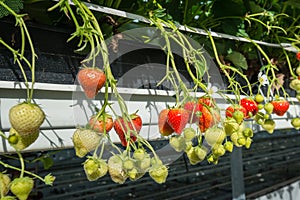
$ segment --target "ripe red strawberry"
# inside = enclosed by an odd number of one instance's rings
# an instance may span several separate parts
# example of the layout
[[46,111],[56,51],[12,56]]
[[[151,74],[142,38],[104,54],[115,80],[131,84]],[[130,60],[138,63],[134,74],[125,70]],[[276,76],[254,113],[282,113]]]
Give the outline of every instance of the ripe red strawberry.
[[84,91],[84,92],[89,99],[90,97],[90,99],[95,97],[99,91],[103,86],[106,80],[106,76],[103,71],[97,68],[84,68],[79,71],[77,76],[78,80]]
[[167,122],[168,115],[169,109],[163,109],[159,114],[158,119],[159,133],[160,131],[161,135],[166,136],[171,135],[174,131]]
[[204,132],[209,128],[213,126],[219,122],[220,120],[220,115],[218,111],[214,109],[209,110],[207,107],[203,107],[202,112],[202,114],[199,119],[199,127],[202,133],[203,132]]
[[91,128],[92,129],[100,133],[104,133],[104,130],[107,133],[112,129],[113,125],[113,120],[111,116],[107,114],[103,114],[105,115],[102,115],[97,118],[96,117],[95,115],[91,117],[88,123]]
[[273,109],[273,113],[274,113],[279,116],[283,116],[289,108],[289,104],[290,105],[288,101],[286,100],[275,100],[270,103],[272,103],[274,107]]
[[209,107],[215,107],[216,101],[215,103],[214,99],[208,96],[203,96],[205,97],[201,97],[198,99],[198,103],[203,104],[201,105],[205,105]]
[[190,112],[189,122],[194,123],[198,121],[199,119],[200,114],[201,116],[201,111],[203,107],[203,105],[199,103],[192,101],[187,101],[189,102],[185,103],[184,108],[185,109]]
[[[118,135],[123,146],[127,146],[128,145],[128,141],[126,139],[126,134],[130,134],[130,140],[131,142],[135,142],[137,138],[135,134],[133,133],[135,130],[136,134],[138,134],[142,127],[142,120],[140,116],[135,113],[133,114],[130,115],[130,116],[132,123],[128,120],[121,117],[119,117],[115,120],[114,125],[114,129]],[[133,127],[132,125],[133,123]]]
[[297,60],[300,61],[300,52],[297,52],[296,55]]
[[169,110],[168,115],[167,121],[170,126],[174,131],[175,133],[180,134],[181,134],[187,123],[188,123],[190,114],[189,113],[188,111],[182,108],[174,108]]
[[240,100],[240,105],[246,109],[247,111],[246,119],[247,118],[248,118],[255,115],[258,111],[258,107],[257,103],[253,100],[248,98],[244,98]]

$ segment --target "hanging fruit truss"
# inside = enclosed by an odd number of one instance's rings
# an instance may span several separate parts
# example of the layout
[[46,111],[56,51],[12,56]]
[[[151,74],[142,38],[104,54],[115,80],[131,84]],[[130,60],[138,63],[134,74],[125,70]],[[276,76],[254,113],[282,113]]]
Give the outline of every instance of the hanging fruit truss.
[[[245,61],[237,62],[236,57],[241,56],[239,52],[231,51],[225,59],[221,55],[214,37],[214,33],[209,29],[212,25],[205,21],[199,25],[205,37],[205,42],[209,44],[211,48],[210,52],[218,66],[219,72],[225,77],[227,85],[223,88],[215,88],[211,86],[212,75],[206,59],[207,54],[201,46],[195,46],[188,34],[198,32],[187,26],[185,32],[183,26],[178,24],[158,2],[153,1],[148,13],[143,19],[147,19],[147,26],[156,32],[150,36],[146,35],[139,37],[144,43],[152,44],[154,40],[159,42],[159,47],[165,54],[165,73],[158,86],[168,82],[174,91],[175,103],[167,106],[159,111],[158,120],[158,130],[162,137],[168,140],[170,145],[175,151],[185,153],[191,164],[195,165],[206,159],[210,164],[218,164],[218,160],[226,153],[232,152],[234,147],[243,147],[250,149],[254,132],[247,124],[251,120],[272,135],[276,127],[276,123],[272,116],[284,116],[290,107],[290,97],[280,80],[278,63],[274,59],[269,57],[262,46],[269,43],[262,44],[243,35],[243,40],[252,45],[261,57],[263,64],[259,78],[254,84],[240,68],[232,65],[239,65],[242,69]],[[98,95],[103,95],[101,106],[96,107],[85,126],[77,127],[72,137],[76,156],[86,159],[83,165],[88,181],[95,181],[108,174],[114,182],[121,184],[127,180],[134,181],[148,173],[154,181],[160,184],[168,180],[168,168],[148,141],[139,134],[143,124],[143,118],[138,111],[130,113],[126,102],[120,93],[117,86],[118,82],[112,73],[109,50],[103,29],[95,14],[85,2],[78,0],[60,0],[47,10],[50,12],[57,11],[63,12],[68,19],[73,24],[74,30],[68,41],[78,41],[78,52],[89,49],[88,56],[81,62],[82,66],[77,75],[77,80],[87,100],[92,100]],[[26,199],[34,185],[34,178],[38,178],[51,186],[55,178],[50,174],[43,178],[26,170],[25,164],[21,153],[39,137],[40,127],[47,117],[40,105],[34,104],[35,63],[37,58],[31,37],[24,20],[25,14],[17,14],[21,8],[13,8],[5,1],[0,0],[1,11],[13,16],[20,31],[22,43],[20,49],[16,50],[0,38],[0,43],[11,52],[23,75],[27,89],[27,96],[25,101],[10,108],[9,117],[11,128],[8,135],[1,132],[1,136],[6,139],[15,150],[21,163],[21,168],[9,165],[0,160],[0,164],[9,169],[20,171],[19,177],[12,180],[5,172],[0,173],[1,198],[5,197],[9,190],[20,199]],[[285,65],[291,75],[290,88],[297,93],[296,97],[300,100],[300,53],[293,53],[291,58],[290,49],[297,50],[299,43],[299,26],[292,30],[288,30],[271,23],[267,24],[261,21],[261,17],[278,18],[282,15],[273,16],[268,12],[247,14],[241,19],[249,24],[260,23],[264,29],[282,34],[289,35],[288,31],[292,32],[293,37],[288,38],[292,45],[282,47],[279,37],[274,39],[278,42],[277,48],[281,49],[285,61]],[[175,58],[179,52],[183,60],[184,68],[193,84],[189,87],[184,81]],[[222,110],[214,97],[217,93],[229,106]],[[296,129],[300,129],[300,118],[296,117],[290,120],[291,125]],[[117,145],[111,140],[112,134],[117,134],[121,145]],[[29,46],[31,58],[29,60],[24,54],[25,45]],[[29,68],[31,73],[30,83],[24,68]],[[112,104],[111,95],[116,100],[118,109]],[[107,148],[111,152],[108,158],[103,156]],[[117,33],[112,38],[118,37],[122,39],[122,33]],[[204,95],[198,96],[198,91],[202,91]],[[288,17],[286,13],[281,16]],[[252,90],[255,85],[257,90]]]

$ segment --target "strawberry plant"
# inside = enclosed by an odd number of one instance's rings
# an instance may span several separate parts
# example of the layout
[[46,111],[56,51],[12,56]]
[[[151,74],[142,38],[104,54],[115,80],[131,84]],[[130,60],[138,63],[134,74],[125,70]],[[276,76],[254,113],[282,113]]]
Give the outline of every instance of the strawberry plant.
[[[8,137],[0,130],[0,134],[15,150],[20,162],[20,167],[10,165],[0,161],[0,164],[6,168],[14,170],[19,172],[19,177],[10,177],[7,175],[1,173],[1,191],[0,195],[1,199],[15,199],[15,197],[10,196],[6,196],[9,190],[20,200],[26,200],[33,189],[34,183],[34,178],[36,178],[48,185],[52,185],[55,179],[55,177],[49,174],[43,178],[38,175],[26,170],[26,166],[21,151],[28,147],[37,140],[39,136],[40,128],[45,119],[45,114],[40,105],[33,102],[34,87],[35,81],[35,75],[36,55],[30,33],[24,20],[25,14],[17,14],[15,10],[19,11],[21,2],[17,1],[8,2],[0,1],[0,15],[11,15],[15,18],[16,24],[20,31],[21,35],[21,44],[20,49],[17,50],[8,44],[0,37],[0,43],[13,54],[14,61],[18,66],[25,81],[26,91],[26,97],[24,102],[19,103],[11,108],[10,107],[8,119],[11,125]],[[25,51],[26,47],[29,49],[30,59],[26,58]],[[31,77],[28,76],[25,72],[25,67],[29,68]],[[14,7],[12,3],[15,3]]]
[[[170,146],[177,152],[185,153],[190,163],[195,165],[205,160],[216,165],[222,156],[233,151],[234,146],[249,149],[254,139],[254,131],[246,126],[246,121],[252,121],[270,134],[274,132],[276,125],[274,114],[280,117],[286,114],[290,109],[289,95],[282,82],[283,77],[279,72],[286,72],[291,79],[288,87],[297,93],[296,97],[300,100],[299,32],[299,7],[290,5],[292,1],[277,2],[254,1],[246,2],[229,0],[225,3],[219,0],[207,1],[136,1],[90,1],[99,5],[117,8],[143,15],[149,25],[142,24],[154,29],[155,34],[144,35],[137,39],[151,45],[159,46],[165,54],[165,73],[157,86],[169,83],[174,93],[174,103],[158,111],[157,121],[158,131],[163,139],[168,139]],[[161,184],[167,181],[168,168],[151,145],[140,133],[143,129],[143,115],[136,112],[132,114],[117,87],[117,80],[112,73],[109,50],[105,40],[113,34],[117,33],[111,40],[112,50],[117,53],[118,41],[124,37],[119,31],[140,23],[132,23],[129,19],[96,13],[82,0],[58,0],[48,11],[60,10],[65,15],[67,23],[75,30],[67,41],[78,42],[76,52],[83,54],[88,53],[87,57],[81,61],[82,66],[77,74],[76,84],[80,85],[81,91],[89,101],[93,100],[97,101],[101,95],[100,106],[95,108],[84,127],[76,127],[72,139],[76,156],[86,159],[83,164],[83,171],[89,181],[95,181],[108,174],[115,183],[122,184],[129,180],[135,181],[141,178],[147,173],[157,183]],[[0,161],[3,166],[20,172],[20,177],[12,179],[4,173],[0,173],[1,198],[8,194],[9,189],[18,199],[27,199],[34,185],[33,177],[51,185],[55,178],[49,174],[44,178],[25,170],[25,164],[21,152],[37,140],[46,115],[41,106],[33,102],[36,56],[34,46],[25,23],[23,14],[17,14],[21,8],[22,2],[14,0],[16,8],[12,9],[13,3],[6,1],[0,1],[0,16],[10,14],[14,17],[20,30],[22,42],[19,51],[13,48],[0,38],[0,43],[12,53],[15,62],[19,67],[25,81],[27,96],[25,102],[20,103],[10,109],[8,118],[11,124],[9,135],[1,134],[16,151],[21,164],[21,169],[7,164]],[[216,88],[212,87],[214,73],[207,58],[209,54],[213,57],[223,78],[227,84],[223,87]],[[221,115],[222,111],[214,97],[217,93],[229,105],[225,110],[225,116]],[[290,121],[293,128],[300,129],[300,124],[298,114]],[[102,158],[108,144],[113,149],[108,159]],[[182,69],[192,82],[189,86],[183,81]],[[109,96],[115,97],[118,110],[112,106]],[[24,52],[28,44],[31,59],[27,59]],[[202,29],[202,36],[196,34],[198,30],[189,29],[190,26]],[[116,145],[112,139],[114,133],[119,140],[120,146]],[[230,38],[224,34],[217,35],[213,31],[231,34]],[[242,42],[228,41],[239,36]],[[31,78],[25,72],[24,67],[29,67]],[[176,59],[178,55],[183,59],[180,65]],[[291,43],[290,48],[285,48],[284,43]],[[259,80],[249,79],[257,75]],[[204,46],[209,51],[207,52],[197,42]],[[293,54],[289,51],[293,47]],[[30,4],[29,0],[23,2]],[[271,10],[267,9],[269,3]],[[200,97],[198,91],[202,92]]]

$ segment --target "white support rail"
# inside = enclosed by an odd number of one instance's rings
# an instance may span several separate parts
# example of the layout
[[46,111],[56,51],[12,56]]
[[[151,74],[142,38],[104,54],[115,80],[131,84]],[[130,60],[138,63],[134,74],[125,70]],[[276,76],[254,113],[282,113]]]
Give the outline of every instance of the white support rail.
[[[71,138],[76,126],[79,125],[83,126],[87,123],[88,119],[94,112],[94,106],[100,106],[103,97],[103,93],[98,95],[96,99],[91,101],[86,99],[81,89],[78,85],[63,85],[57,84],[35,83],[35,98],[36,103],[40,104],[45,112],[47,117],[41,128],[41,134],[37,141],[29,147],[26,151],[42,151],[67,148],[72,148],[73,144]],[[168,105],[172,106],[176,102],[173,97],[174,93],[169,91],[146,89],[119,88],[119,92],[125,100],[130,113],[138,110],[143,120],[143,127],[140,133],[142,137],[152,140],[163,139],[159,133],[157,124],[158,118],[158,113]],[[10,127],[8,116],[9,109],[25,99],[19,98],[26,96],[25,84],[16,82],[4,81],[0,81],[0,129],[7,134]],[[296,116],[300,111],[299,101],[295,98],[290,98],[291,106],[288,113],[281,117],[272,115],[276,122],[276,129],[282,129],[291,128],[290,119]],[[15,151],[7,142],[7,141],[1,138],[0,153],[6,153]],[[224,111],[228,104],[219,96],[214,96],[224,116]],[[112,140],[117,143],[119,142],[117,134],[112,130],[110,133]],[[113,107],[119,115],[120,113],[117,102],[112,97],[110,102],[114,102]],[[250,120],[250,124],[256,133],[262,129]],[[202,93],[197,93],[197,96],[202,96]]]

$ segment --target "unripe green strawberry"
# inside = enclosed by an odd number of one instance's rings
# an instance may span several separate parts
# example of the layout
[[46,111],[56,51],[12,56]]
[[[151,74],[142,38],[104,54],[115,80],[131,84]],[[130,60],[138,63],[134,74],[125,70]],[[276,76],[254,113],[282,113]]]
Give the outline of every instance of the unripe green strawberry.
[[205,147],[201,146],[203,147],[197,146],[196,146],[194,150],[196,155],[197,155],[200,161],[204,160],[207,154],[207,150],[208,151]]
[[262,112],[258,112],[254,117],[254,119],[258,125],[262,125],[264,123],[265,119],[263,118],[264,114]]
[[[193,147],[193,142],[192,141],[188,141],[187,143],[186,141],[186,148],[183,150],[186,152],[191,148]],[[201,137],[200,135],[199,137]]]
[[258,109],[259,110],[260,110],[264,108],[264,105],[263,104],[259,104],[257,105]]
[[214,156],[216,155],[211,154],[207,157],[207,161],[210,163],[217,165],[218,163],[218,157]]
[[206,141],[210,146],[214,146],[215,144],[219,144],[223,142],[226,136],[226,134],[224,130],[221,128],[213,127],[208,129],[207,129],[204,136]]
[[233,151],[233,143],[231,141],[227,141],[224,143],[224,147],[226,151],[231,152]]
[[238,137],[237,142],[239,145],[244,146],[246,143],[246,137]]
[[273,104],[269,102],[270,103],[266,103],[264,106],[264,110],[269,114],[272,114],[274,108]]
[[272,134],[274,131],[276,125],[275,121],[271,119],[269,119],[265,120],[265,121],[262,125],[263,128],[270,134]]
[[300,80],[298,79],[293,79],[290,83],[289,85],[291,89],[295,90],[296,92],[300,92]]
[[232,116],[234,120],[235,119],[238,124],[241,124],[244,120],[245,115],[244,112],[240,111],[241,110],[238,110],[234,111],[234,112]]
[[226,151],[223,145],[219,144],[220,145],[216,145],[212,148],[212,152],[214,156],[219,157],[224,155]]
[[298,76],[300,76],[300,66],[298,66],[295,71]]
[[26,148],[36,141],[39,135],[39,130],[36,131],[31,134],[25,135],[21,135],[13,128],[11,128],[9,132],[9,135],[8,140],[11,146],[15,148],[16,150],[20,151]]
[[244,137],[253,137],[253,130],[250,128],[248,127],[244,129],[243,132],[242,131]]
[[107,164],[104,160],[92,157],[88,157],[88,158],[84,163],[84,170],[88,180],[91,181],[95,181],[107,174],[108,168]]
[[264,96],[260,94],[257,94],[255,97],[255,101],[258,103],[262,103],[264,100]]
[[84,129],[78,128],[74,133],[72,139],[74,145],[75,151],[77,156],[81,158],[91,151],[95,150],[95,149],[99,143],[101,138],[101,136],[97,134],[98,133],[90,129]]
[[123,161],[123,167],[125,170],[129,170],[133,169],[135,165],[134,160],[130,159],[132,158],[126,157]]
[[163,165],[163,162],[157,157],[152,157],[151,160],[151,166],[158,165]]
[[248,150],[249,149],[252,143],[252,139],[248,137],[246,139],[245,146]]
[[292,125],[295,129],[299,130],[300,128],[300,118],[293,118],[291,122]]
[[144,149],[138,148],[140,149],[136,149],[133,154],[133,158],[137,160],[142,160],[146,157],[145,156],[146,153]]
[[4,195],[4,196],[8,193],[10,185],[11,180],[9,176],[6,174],[4,174],[0,172],[0,194]]
[[192,128],[186,128],[183,130],[184,138],[188,141],[192,140],[195,136],[196,135],[196,131]]
[[239,124],[233,119],[226,119],[224,122],[224,129],[227,136],[229,136],[233,133],[238,131],[239,127]]
[[127,172],[128,176],[131,181],[135,181],[139,179],[144,176],[147,171],[146,171],[139,169],[141,168],[135,167],[134,168]]
[[190,164],[195,165],[199,163],[201,161],[202,161],[198,156],[196,152],[196,147],[193,147],[189,149],[186,153],[187,156],[190,162]]
[[156,182],[160,184],[165,183],[166,180],[168,175],[168,168],[164,165],[158,165],[160,164],[152,166],[149,170],[149,174],[152,179]]
[[270,117],[270,115],[268,114],[264,114],[263,118],[265,119],[269,119]]
[[147,153],[146,153],[143,159],[137,162],[137,166],[140,168],[142,173],[145,173],[150,168],[151,164],[151,159],[149,154]]
[[123,184],[126,180],[128,178],[128,174],[126,172],[123,168],[123,164],[122,155],[114,155],[110,157],[108,161],[108,170],[112,180],[116,183]]
[[170,144],[175,151],[179,152],[183,151],[186,147],[186,142],[184,137],[180,135],[181,136],[177,135],[172,137],[171,137],[169,141]]
[[22,177],[20,178],[15,178],[11,183],[10,189],[13,194],[21,200],[27,200],[28,197],[32,189],[33,189],[34,183],[33,179],[28,177]]
[[30,103],[25,102],[16,105],[12,107],[9,111],[9,120],[13,128],[21,135],[26,135],[34,133],[38,130],[45,119],[45,115],[43,111],[38,105]]
[[234,133],[230,136],[230,138],[231,140],[235,146],[239,147],[243,146],[239,144],[238,141],[239,136],[237,132],[236,132]]
[[133,181],[137,180],[138,178],[138,174],[139,176],[138,170],[135,168],[131,168],[127,173],[130,180]]
[[[19,137],[15,134],[10,134],[8,138],[8,141],[10,145],[13,145],[18,143]],[[10,133],[12,128],[14,131],[15,131],[12,127],[10,130]]]

